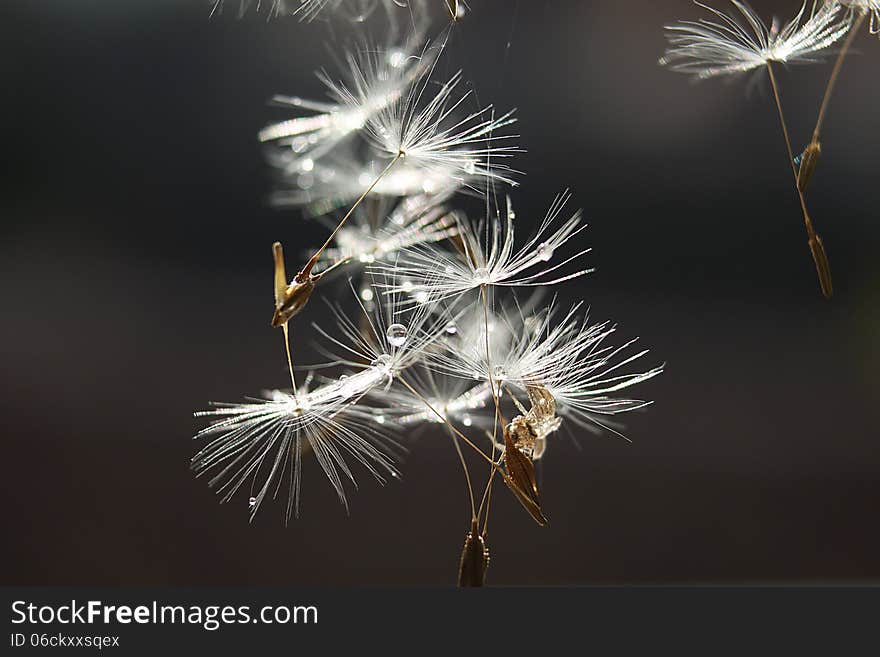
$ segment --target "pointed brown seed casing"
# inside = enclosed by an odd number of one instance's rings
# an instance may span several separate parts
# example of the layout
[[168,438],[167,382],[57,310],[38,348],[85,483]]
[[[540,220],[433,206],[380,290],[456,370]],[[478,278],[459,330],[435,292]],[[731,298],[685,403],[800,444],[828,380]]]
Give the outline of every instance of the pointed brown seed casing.
[[807,146],[801,155],[801,159],[798,172],[797,183],[799,190],[803,193],[805,193],[817,166],[821,153],[821,144],[815,140]]
[[531,384],[526,387],[527,395],[532,405],[532,413],[537,420],[544,420],[553,418],[555,416],[557,407],[554,397],[544,385]]
[[827,299],[831,299],[833,295],[833,287],[830,266],[824,246],[821,239],[818,234],[814,234],[808,241],[809,247],[814,260],[823,296]]
[[284,298],[281,304],[277,306],[272,319],[272,326],[277,328],[288,322],[293,317],[299,313],[304,308],[313,292],[315,287],[314,280],[310,277],[306,277],[304,281],[299,281],[299,274],[290,285],[285,292]]
[[532,460],[520,451],[514,443],[506,427],[504,433],[505,446],[504,455],[504,461],[507,472],[502,474],[504,482],[539,525],[544,526],[548,521],[542,512],[540,498]]
[[485,583],[486,572],[489,564],[490,558],[489,550],[484,536],[480,534],[477,522],[473,520],[471,528],[466,537],[460,560],[459,578],[458,583],[459,587],[482,587]]
[[294,280],[288,285],[287,280],[282,245],[278,242],[273,243],[275,310],[271,324],[275,328],[281,327],[304,308],[314,290],[316,278],[302,272],[298,273]]

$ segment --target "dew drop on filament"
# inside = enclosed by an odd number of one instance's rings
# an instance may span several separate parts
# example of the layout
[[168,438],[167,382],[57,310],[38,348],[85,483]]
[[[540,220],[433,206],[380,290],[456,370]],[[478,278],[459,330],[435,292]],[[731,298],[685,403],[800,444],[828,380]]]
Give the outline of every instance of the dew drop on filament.
[[407,339],[407,329],[404,325],[395,323],[388,326],[386,333],[389,344],[396,347],[400,347],[404,345]]
[[553,257],[554,251],[552,247],[546,243],[541,243],[537,248],[537,255],[540,260],[544,261],[548,261]]

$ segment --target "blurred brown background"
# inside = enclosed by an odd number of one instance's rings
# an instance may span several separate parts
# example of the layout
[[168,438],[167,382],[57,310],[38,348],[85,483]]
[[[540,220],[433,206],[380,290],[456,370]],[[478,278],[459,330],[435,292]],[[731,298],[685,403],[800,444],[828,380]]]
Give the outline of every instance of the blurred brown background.
[[[0,8],[3,151],[0,260],[2,397],[3,584],[180,585],[451,585],[466,525],[466,499],[454,453],[445,439],[426,432],[414,440],[400,480],[382,488],[363,475],[348,518],[313,462],[305,469],[301,519],[283,527],[281,505],[268,505],[249,527],[244,496],[225,506],[187,470],[198,423],[191,414],[211,400],[234,400],[286,382],[281,336],[270,328],[272,240],[303,248],[326,235],[324,227],[265,205],[272,184],[254,135],[280,113],[264,103],[275,92],[321,97],[312,69],[334,69],[330,51],[358,34],[351,26],[226,15],[209,21],[206,2],[116,0],[33,2],[14,0]],[[533,226],[555,193],[569,185],[592,225],[586,234],[598,272],[566,287],[563,296],[588,300],[594,319],[615,319],[622,337],[639,336],[668,371],[638,391],[658,403],[627,421],[632,442],[592,437],[554,443],[541,467],[548,528],[538,529],[506,493],[498,496],[490,528],[491,582],[503,584],[876,581],[880,575],[880,454],[877,425],[880,307],[878,151],[880,147],[880,41],[864,32],[844,70],[825,129],[824,157],[808,197],[812,214],[830,254],[837,294],[829,304],[818,292],[775,111],[765,83],[708,81],[697,85],[658,66],[664,22],[701,16],[689,2],[472,0],[473,10],[452,36],[446,67],[462,67],[483,101],[518,109],[524,153],[515,164],[528,174],[515,194],[520,224]],[[780,73],[796,145],[807,142],[830,65]],[[795,14],[797,1],[753,3],[763,16]]]

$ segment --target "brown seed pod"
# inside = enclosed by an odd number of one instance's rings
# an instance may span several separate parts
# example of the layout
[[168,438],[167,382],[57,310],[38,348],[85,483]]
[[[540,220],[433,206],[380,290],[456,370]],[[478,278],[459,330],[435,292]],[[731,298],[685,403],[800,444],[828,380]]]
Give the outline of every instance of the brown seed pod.
[[797,184],[800,191],[805,193],[815,171],[821,154],[821,145],[818,141],[813,141],[805,148],[800,157],[800,162],[797,179]]
[[[535,475],[534,465],[530,457],[525,455],[514,443],[509,428],[514,422],[504,429],[505,448],[503,457],[506,470],[502,475],[504,482],[539,525],[544,526],[548,521],[542,511],[539,493]],[[513,428],[518,431],[518,427]]]
[[484,537],[479,531],[478,523],[474,519],[470,530],[466,536],[461,556],[458,583],[459,587],[482,587],[485,583],[485,579],[490,559],[490,553]]
[[299,272],[293,280],[288,284],[286,274],[282,245],[277,241],[273,246],[273,251],[275,267],[275,309],[271,324],[275,328],[281,327],[305,307],[314,290],[315,284],[319,277],[303,271]]
[[813,234],[808,241],[809,247],[814,260],[823,296],[827,299],[831,299],[833,295],[833,286],[829,263],[825,249],[821,239],[818,234]]

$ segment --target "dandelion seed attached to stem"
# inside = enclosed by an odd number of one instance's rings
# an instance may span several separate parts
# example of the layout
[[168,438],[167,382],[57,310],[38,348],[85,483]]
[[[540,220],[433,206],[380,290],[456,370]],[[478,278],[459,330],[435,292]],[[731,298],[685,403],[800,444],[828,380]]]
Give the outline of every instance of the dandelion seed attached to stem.
[[487,543],[485,530],[481,533],[476,519],[473,519],[470,530],[466,536],[460,560],[459,575],[458,583],[459,587],[482,587],[485,583],[486,572],[490,561],[490,555]]
[[798,186],[805,193],[817,165],[819,156],[821,152],[821,132],[833,92],[840,74],[844,60],[848,53],[860,28],[868,15],[864,12],[860,12],[842,46],[836,60],[824,93],[811,141],[800,156],[800,165],[798,173]]
[[312,256],[307,262],[301,273],[308,275],[318,262],[321,255],[331,243],[339,231],[358,207],[382,179],[392,168],[399,160],[405,156],[404,151],[400,150],[397,154],[379,175],[367,188],[355,202],[339,222],[336,227],[324,243]]
[[822,241],[813,228],[804,200],[803,193],[816,166],[821,149],[816,138],[801,155],[800,172],[794,156],[773,68],[773,63],[813,63],[821,60],[831,47],[851,29],[851,16],[842,10],[842,5],[836,0],[825,1],[820,5],[816,2],[804,1],[794,19],[784,24],[774,20],[769,28],[744,1],[730,0],[740,17],[730,15],[696,1],[696,4],[713,14],[713,18],[682,22],[667,26],[667,38],[670,45],[659,63],[679,72],[692,74],[699,80],[723,75],[740,74],[766,66],[779,113],[806,227],[809,247],[815,264],[822,292],[826,299],[831,298],[833,290],[830,268]]
[[799,173],[796,166],[787,124],[782,106],[781,99],[772,63],[768,61],[767,68],[769,77],[780,120],[795,184],[803,215],[810,251],[814,261],[822,293],[827,300],[833,296],[833,287],[830,268],[824,246],[820,237],[815,231],[807,209],[803,191],[799,182]]
[[814,129],[812,141],[819,144],[821,131],[833,91],[841,71],[844,59],[848,53],[856,37],[861,26],[865,21],[867,14],[862,11],[855,20],[855,22],[843,44],[837,57],[824,94],[816,125]]

